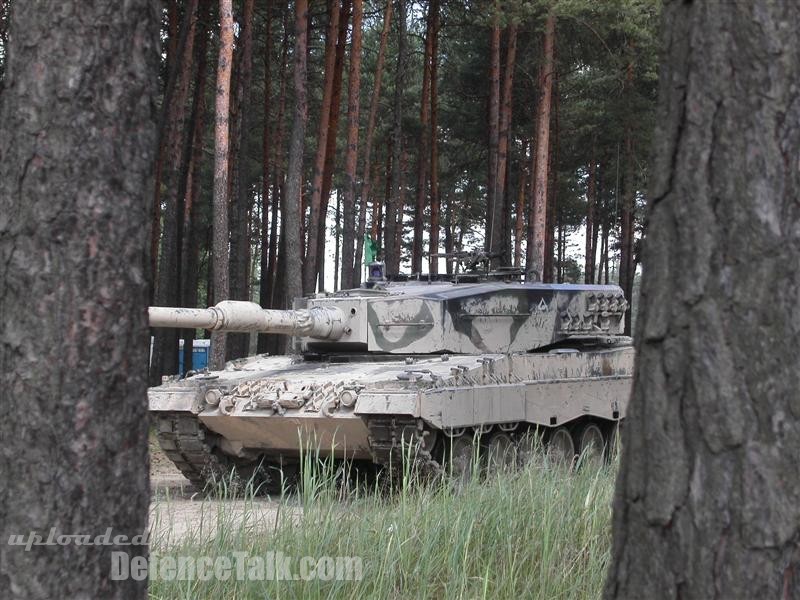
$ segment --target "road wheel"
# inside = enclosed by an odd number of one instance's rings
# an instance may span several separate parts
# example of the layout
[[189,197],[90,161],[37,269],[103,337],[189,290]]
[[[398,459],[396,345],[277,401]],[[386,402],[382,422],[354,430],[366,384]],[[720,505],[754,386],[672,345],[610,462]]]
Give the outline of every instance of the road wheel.
[[516,448],[511,436],[507,433],[497,432],[490,439],[487,448],[487,471],[490,475],[496,473],[508,471],[513,469],[516,463]]
[[523,432],[519,437],[517,443],[517,462],[520,467],[528,465],[538,455],[543,454],[543,434],[542,430],[532,427]]
[[590,423],[583,426],[579,431],[579,441],[578,448],[581,463],[589,463],[599,465],[604,461],[606,450],[606,443],[601,429],[596,423]]
[[549,437],[546,448],[548,459],[552,464],[557,464],[569,467],[573,465],[576,453],[575,445],[572,436],[566,427],[559,427],[552,432]]
[[471,481],[475,474],[476,447],[473,443],[473,436],[466,434],[447,440],[449,459],[448,470],[458,485],[463,485]]

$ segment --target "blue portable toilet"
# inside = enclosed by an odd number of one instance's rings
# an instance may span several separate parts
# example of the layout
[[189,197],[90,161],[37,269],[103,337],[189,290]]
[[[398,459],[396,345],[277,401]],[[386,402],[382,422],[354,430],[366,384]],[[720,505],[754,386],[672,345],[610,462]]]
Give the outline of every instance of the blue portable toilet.
[[[192,349],[192,369],[196,371],[206,368],[208,364],[210,352],[210,339],[194,339]],[[179,374],[184,375],[183,345],[182,338],[179,342]]]

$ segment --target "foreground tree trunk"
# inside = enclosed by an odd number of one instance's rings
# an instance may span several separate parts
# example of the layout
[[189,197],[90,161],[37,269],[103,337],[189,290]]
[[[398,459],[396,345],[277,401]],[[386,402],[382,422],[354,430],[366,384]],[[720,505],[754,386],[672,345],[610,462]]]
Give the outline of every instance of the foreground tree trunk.
[[355,226],[356,171],[357,167],[360,102],[360,81],[362,30],[362,15],[363,7],[362,0],[353,0],[353,20],[348,92],[347,141],[345,168],[345,185],[343,209],[342,244],[341,254],[342,258],[341,277],[341,289],[350,289],[354,286],[354,266],[353,262]]
[[[214,303],[228,299],[229,295],[229,285],[228,270],[229,265],[228,190],[230,88],[233,46],[233,29],[232,0],[220,0],[219,8],[220,22],[220,35],[216,87],[215,114],[214,190],[213,203],[213,261]],[[226,352],[226,334],[214,331],[211,343],[211,369],[220,369],[224,367]]]
[[302,176],[303,149],[307,116],[307,88],[308,4],[307,0],[297,0],[295,6],[296,15],[295,24],[294,71],[293,75],[295,99],[295,107],[290,141],[286,183],[286,189],[283,197],[281,249],[283,306],[290,306],[294,298],[302,296],[302,255],[303,249],[300,225],[301,216]]
[[154,108],[158,75],[160,15],[154,3],[144,0],[122,3],[100,0],[80,6],[16,2],[12,9],[7,70],[0,114],[0,383],[4,413],[0,426],[0,589],[4,599],[88,598],[145,599],[146,581],[111,581],[112,551],[147,557],[147,547],[123,545],[40,545],[29,549],[7,543],[12,535],[75,534],[96,537],[112,527],[113,536],[141,536],[146,530],[149,494],[146,395],[148,346],[146,312],[149,290],[148,247],[156,137]]
[[553,62],[555,30],[555,16],[551,13],[546,20],[544,40],[544,60],[540,82],[541,93],[538,107],[536,143],[534,153],[534,168],[532,176],[532,187],[529,212],[526,269],[531,272],[533,277],[541,280],[544,274],[547,224],[547,197],[550,148],[550,116],[554,66]]
[[745,3],[667,3],[662,17],[665,60],[662,68],[642,288],[636,339],[638,354],[629,422],[624,429],[622,462],[615,501],[613,562],[606,588],[606,598],[800,598],[800,481],[796,474],[800,450],[800,364],[796,347],[800,324],[796,317],[800,284],[800,136],[798,113],[800,4],[765,0]]

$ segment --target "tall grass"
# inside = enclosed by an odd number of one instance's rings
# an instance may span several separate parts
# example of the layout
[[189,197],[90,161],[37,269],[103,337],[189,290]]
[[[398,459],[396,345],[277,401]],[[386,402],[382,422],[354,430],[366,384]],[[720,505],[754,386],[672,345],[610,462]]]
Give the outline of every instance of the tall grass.
[[614,482],[614,467],[586,465],[574,471],[550,465],[540,456],[522,471],[505,473],[456,487],[448,484],[404,485],[392,496],[361,487],[343,497],[341,490],[342,475],[329,463],[305,456],[298,493],[282,497],[271,523],[253,523],[252,511],[231,515],[222,503],[210,508],[208,518],[217,520],[214,536],[208,542],[193,534],[167,546],[165,538],[154,538],[151,551],[160,555],[233,555],[234,551],[264,556],[269,550],[295,557],[294,570],[300,557],[346,556],[362,558],[363,576],[359,581],[218,581],[165,581],[151,578],[151,598],[223,599],[232,598],[353,598],[515,598],[568,599],[599,598],[609,557],[611,500]]

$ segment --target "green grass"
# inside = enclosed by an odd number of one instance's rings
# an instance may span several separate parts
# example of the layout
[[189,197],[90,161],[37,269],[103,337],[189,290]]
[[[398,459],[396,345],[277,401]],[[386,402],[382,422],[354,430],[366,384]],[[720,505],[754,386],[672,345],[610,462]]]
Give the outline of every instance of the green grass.
[[151,580],[151,598],[259,598],[353,598],[518,598],[567,599],[600,598],[609,558],[611,505],[615,468],[588,466],[572,471],[548,465],[542,457],[525,469],[466,484],[460,490],[449,484],[404,485],[394,495],[363,490],[343,495],[329,467],[305,469],[301,479],[301,491],[283,500],[274,522],[257,524],[250,518],[231,518],[220,504],[210,511],[208,518],[217,520],[217,535],[204,544],[199,533],[167,548],[159,538],[152,541],[152,552],[162,555],[230,555],[239,551],[261,556],[272,549],[293,557],[356,556],[363,558],[363,578],[359,581],[171,581]]

